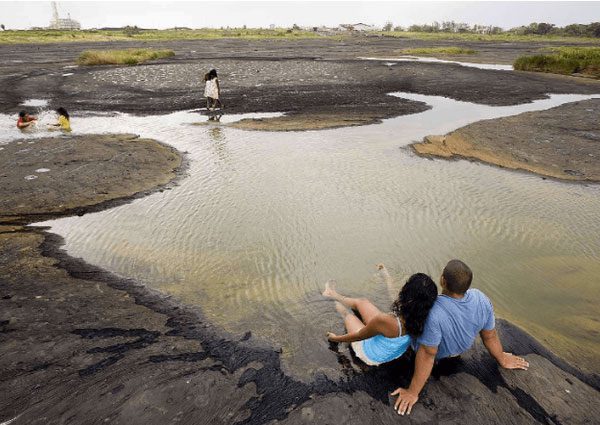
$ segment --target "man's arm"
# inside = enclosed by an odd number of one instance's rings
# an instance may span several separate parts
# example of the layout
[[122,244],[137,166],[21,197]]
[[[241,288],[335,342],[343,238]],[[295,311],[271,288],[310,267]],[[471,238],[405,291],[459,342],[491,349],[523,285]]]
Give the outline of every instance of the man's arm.
[[495,329],[490,330],[483,330],[480,332],[480,336],[484,345],[492,357],[496,359],[500,366],[506,369],[521,369],[528,370],[529,364],[525,359],[503,351],[503,348]]
[[400,415],[410,414],[413,406],[418,400],[419,395],[430,375],[433,367],[438,348],[424,345],[420,345],[416,355],[415,366],[415,370],[410,385],[408,389],[398,388],[391,395],[399,395],[395,403],[394,407]]

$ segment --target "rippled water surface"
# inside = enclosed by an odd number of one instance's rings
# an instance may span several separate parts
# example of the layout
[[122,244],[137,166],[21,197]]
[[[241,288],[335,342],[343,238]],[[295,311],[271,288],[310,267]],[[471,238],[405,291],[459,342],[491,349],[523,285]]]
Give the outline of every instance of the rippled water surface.
[[[475,270],[474,285],[491,296],[498,314],[520,324],[560,354],[596,371],[599,357],[600,187],[548,181],[536,176],[465,161],[428,160],[415,156],[407,145],[429,134],[442,134],[477,120],[543,109],[588,97],[565,95],[513,107],[491,107],[414,94],[396,94],[434,106],[427,112],[386,120],[383,124],[334,130],[278,133],[243,131],[220,125],[192,125],[207,118],[187,111],[163,116],[135,117],[127,115],[72,117],[74,133],[133,132],[168,143],[189,154],[189,175],[174,188],[107,211],[43,223],[65,237],[68,253],[124,276],[136,278],[192,304],[198,304],[218,324],[238,334],[248,331],[283,348],[286,367],[302,374],[320,369],[332,374],[339,367],[324,338],[326,331],[342,332],[342,324],[331,304],[319,295],[325,280],[335,277],[341,292],[371,298],[384,309],[390,304],[385,287],[373,277],[376,262],[385,262],[399,281],[405,273],[424,271],[437,279],[447,260],[460,257]],[[223,121],[239,118],[225,115]]]

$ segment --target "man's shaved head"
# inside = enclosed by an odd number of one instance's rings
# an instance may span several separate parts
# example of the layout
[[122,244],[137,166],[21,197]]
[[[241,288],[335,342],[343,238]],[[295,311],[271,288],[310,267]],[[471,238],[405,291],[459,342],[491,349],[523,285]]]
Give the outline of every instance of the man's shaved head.
[[453,293],[461,295],[465,293],[469,288],[471,284],[473,275],[471,269],[466,264],[459,260],[454,259],[454,260],[449,261],[443,271],[442,275],[445,281],[446,288]]

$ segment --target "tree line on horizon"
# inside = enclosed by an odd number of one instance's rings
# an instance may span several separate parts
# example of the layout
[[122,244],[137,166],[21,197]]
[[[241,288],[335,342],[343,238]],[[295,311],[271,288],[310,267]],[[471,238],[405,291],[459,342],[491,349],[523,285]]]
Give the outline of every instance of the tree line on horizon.
[[437,22],[431,24],[413,25],[406,27],[398,26],[394,27],[392,22],[387,22],[383,28],[384,31],[403,31],[433,33],[464,33],[487,34],[503,34],[528,35],[549,35],[583,37],[593,37],[600,38],[600,22],[595,22],[588,24],[571,24],[563,27],[559,27],[554,24],[544,22],[540,23],[534,22],[527,25],[516,27],[506,30],[498,26],[484,25],[472,25],[465,23],[451,21]]

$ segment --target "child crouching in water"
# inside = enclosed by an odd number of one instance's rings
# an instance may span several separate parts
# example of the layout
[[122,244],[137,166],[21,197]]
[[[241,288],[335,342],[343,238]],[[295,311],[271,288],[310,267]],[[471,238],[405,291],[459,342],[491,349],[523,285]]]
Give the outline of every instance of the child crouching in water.
[[[428,275],[421,273],[416,273],[409,278],[400,291],[392,305],[390,313],[383,313],[366,298],[352,298],[341,295],[336,290],[334,281],[327,282],[323,295],[336,301],[335,306],[337,310],[343,318],[347,333],[339,336],[330,332],[326,333],[330,342],[345,342],[350,343],[357,357],[370,366],[377,366],[401,357],[411,344],[411,339],[419,337],[423,331],[428,314],[437,297],[437,287],[433,281]],[[382,264],[378,266],[387,284],[390,292],[393,285],[391,278]],[[348,309],[359,311],[360,319]]]
[[56,124],[51,124],[51,127],[56,127],[60,128],[60,130],[67,132],[71,132],[70,122],[70,118],[68,113],[66,109],[62,107],[59,107],[56,111],[58,114],[58,120]]
[[20,111],[19,113],[19,117],[17,121],[17,127],[21,130],[31,129],[32,128],[36,125],[37,121],[37,117],[31,115],[30,116],[28,112],[24,111]]

